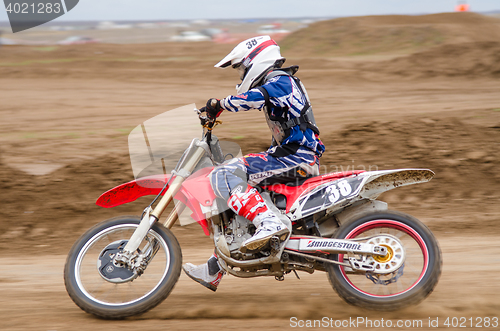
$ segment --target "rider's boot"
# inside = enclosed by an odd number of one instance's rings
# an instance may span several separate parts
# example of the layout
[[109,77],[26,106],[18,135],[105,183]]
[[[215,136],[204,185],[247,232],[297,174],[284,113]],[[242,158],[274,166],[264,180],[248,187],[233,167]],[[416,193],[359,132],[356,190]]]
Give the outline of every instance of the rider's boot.
[[190,278],[211,290],[215,292],[224,274],[224,272],[220,266],[218,262],[217,257],[214,253],[208,260],[205,264],[203,264],[196,266],[190,263],[183,264],[183,270]]
[[284,241],[290,233],[289,229],[284,225],[276,214],[272,210],[268,208],[259,192],[255,188],[248,186],[245,188],[239,185],[232,193],[228,202],[228,206],[237,214],[246,218],[251,221],[257,227],[255,234],[244,242],[240,248],[241,252],[252,252],[261,250],[267,245],[270,239],[274,236],[278,237],[280,241]]

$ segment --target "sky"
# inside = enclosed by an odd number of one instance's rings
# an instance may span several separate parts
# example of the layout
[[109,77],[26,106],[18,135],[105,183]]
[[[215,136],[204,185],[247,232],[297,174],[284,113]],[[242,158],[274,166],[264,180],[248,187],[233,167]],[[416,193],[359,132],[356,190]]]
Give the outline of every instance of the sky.
[[[71,21],[100,20],[175,20],[218,19],[271,18],[356,16],[394,14],[422,14],[454,11],[453,10],[458,0],[255,0],[251,1],[233,0],[81,0],[75,8],[57,20]],[[468,0],[471,10],[478,12],[500,10],[500,0]],[[8,19],[5,7],[0,9],[0,21],[7,21]]]

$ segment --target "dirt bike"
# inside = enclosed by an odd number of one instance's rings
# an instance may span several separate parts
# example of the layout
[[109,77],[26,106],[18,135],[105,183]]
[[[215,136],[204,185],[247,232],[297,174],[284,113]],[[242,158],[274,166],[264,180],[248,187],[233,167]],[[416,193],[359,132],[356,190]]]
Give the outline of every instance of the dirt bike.
[[[174,287],[180,275],[182,261],[181,248],[171,229],[184,210],[190,210],[192,219],[200,224],[205,234],[212,236],[219,263],[226,273],[240,278],[272,276],[281,281],[285,275],[302,271],[311,274],[316,271],[326,272],[334,290],[349,304],[376,310],[396,310],[421,301],[433,291],[441,273],[442,258],[437,241],[429,229],[415,217],[387,209],[387,204],[376,199],[380,194],[401,186],[427,182],[435,175],[432,171],[425,169],[405,169],[374,171],[357,170],[331,173],[307,178],[291,183],[282,183],[260,187],[261,194],[267,204],[290,230],[290,235],[284,242],[273,236],[266,248],[257,253],[241,252],[239,246],[255,232],[255,228],[249,220],[235,214],[222,199],[216,198],[211,186],[209,176],[214,167],[226,161],[219,139],[213,133],[214,127],[222,122],[208,120],[204,113],[197,111],[203,130],[202,139],[193,139],[180,158],[172,172],[139,177],[135,180],[118,186],[101,195],[95,204],[108,208],[128,203],[146,195],[157,195],[140,217],[116,217],[98,224],[82,235],[69,252],[64,271],[66,289],[73,301],[83,310],[103,318],[122,318],[146,312],[165,300]],[[170,212],[162,225],[158,222],[166,210]],[[151,136],[141,146],[150,148]],[[161,158],[164,171],[166,158]]]

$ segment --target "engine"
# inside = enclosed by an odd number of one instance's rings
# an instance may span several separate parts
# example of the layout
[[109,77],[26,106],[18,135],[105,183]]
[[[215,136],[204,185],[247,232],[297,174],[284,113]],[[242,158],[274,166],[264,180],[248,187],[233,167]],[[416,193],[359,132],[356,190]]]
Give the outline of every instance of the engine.
[[231,252],[231,256],[236,255],[239,257],[243,257],[240,255],[247,255],[239,253],[239,248],[244,241],[250,238],[256,227],[247,219],[236,214],[226,229],[225,239],[230,252]]

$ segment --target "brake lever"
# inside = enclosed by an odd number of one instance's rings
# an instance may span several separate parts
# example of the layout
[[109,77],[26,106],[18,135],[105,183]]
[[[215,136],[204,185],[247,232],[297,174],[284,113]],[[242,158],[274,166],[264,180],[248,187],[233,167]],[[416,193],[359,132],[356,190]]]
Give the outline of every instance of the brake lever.
[[195,107],[194,111],[198,116],[200,120],[200,124],[204,127],[208,121],[208,117],[203,115],[202,116],[203,112],[196,108]]
[[195,112],[197,113],[200,120],[201,125],[209,130],[210,130],[216,125],[222,123],[222,122],[215,120],[211,120],[205,115],[201,115],[204,113],[198,109],[194,109]]

